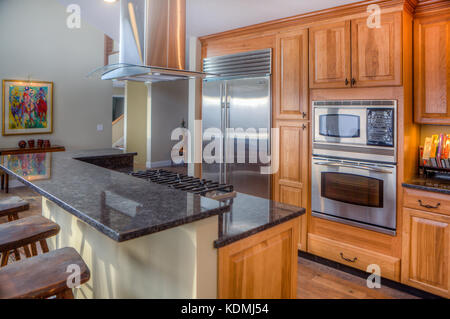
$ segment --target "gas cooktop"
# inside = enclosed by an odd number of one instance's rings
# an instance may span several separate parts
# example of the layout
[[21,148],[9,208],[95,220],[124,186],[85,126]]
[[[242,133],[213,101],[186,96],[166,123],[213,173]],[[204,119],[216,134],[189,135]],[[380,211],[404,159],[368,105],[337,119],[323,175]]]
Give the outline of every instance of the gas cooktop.
[[[221,194],[235,194],[233,190],[233,186],[228,184],[223,184],[182,174],[161,169],[152,169],[148,170],[128,173],[131,175],[154,183],[165,185],[172,188],[181,190],[196,194],[213,198],[217,198]],[[229,195],[224,197],[230,197]]]

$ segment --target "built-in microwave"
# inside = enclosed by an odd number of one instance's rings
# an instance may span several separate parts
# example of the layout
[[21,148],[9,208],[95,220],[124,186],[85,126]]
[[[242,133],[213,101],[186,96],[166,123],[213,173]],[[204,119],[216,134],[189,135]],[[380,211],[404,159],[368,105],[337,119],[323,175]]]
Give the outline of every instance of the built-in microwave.
[[313,101],[313,155],[366,160],[392,163],[396,163],[396,133],[397,103],[393,100],[348,100],[344,101]]

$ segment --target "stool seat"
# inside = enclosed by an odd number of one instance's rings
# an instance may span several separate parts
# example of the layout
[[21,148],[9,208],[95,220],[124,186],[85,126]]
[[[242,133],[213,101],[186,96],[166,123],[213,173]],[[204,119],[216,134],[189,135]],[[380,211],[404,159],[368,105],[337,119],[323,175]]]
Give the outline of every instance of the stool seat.
[[67,271],[69,265],[78,265],[80,268],[80,284],[87,282],[90,277],[90,272],[87,266],[74,248],[63,248],[9,265],[0,269],[0,299],[10,299],[17,298],[26,299],[47,298],[56,295],[65,294],[65,291],[69,290],[71,295],[71,291],[67,286],[67,280],[73,273]]
[[0,252],[3,252],[16,249],[23,246],[54,236],[58,233],[60,229],[59,225],[41,216],[32,216],[21,219],[0,225]]
[[0,217],[9,216],[21,212],[25,211],[29,209],[29,203],[25,201],[19,197],[14,196],[6,199],[0,200]]

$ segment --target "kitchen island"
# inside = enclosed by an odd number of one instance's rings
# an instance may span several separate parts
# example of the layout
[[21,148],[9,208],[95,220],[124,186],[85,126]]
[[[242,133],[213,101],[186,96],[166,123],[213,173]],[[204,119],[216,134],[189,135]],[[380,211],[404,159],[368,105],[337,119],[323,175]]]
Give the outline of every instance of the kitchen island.
[[[91,270],[91,280],[75,292],[76,298],[198,298],[237,297],[270,297],[295,298],[298,231],[298,217],[305,213],[305,209],[239,193],[232,200],[218,201],[153,183],[97,165],[104,160],[129,154],[118,150],[95,150],[84,152],[64,152],[51,155],[51,173],[47,179],[37,180],[1,163],[2,169],[43,196],[42,210],[44,215],[60,225],[62,231],[48,244],[52,249],[70,246],[77,250]],[[0,163],[9,162],[6,155]]]

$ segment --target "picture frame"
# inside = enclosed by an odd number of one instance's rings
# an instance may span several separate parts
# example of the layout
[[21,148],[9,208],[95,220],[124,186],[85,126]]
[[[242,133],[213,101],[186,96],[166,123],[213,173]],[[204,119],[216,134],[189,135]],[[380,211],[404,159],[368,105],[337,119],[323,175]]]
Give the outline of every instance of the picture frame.
[[49,134],[53,133],[53,82],[39,81],[11,80],[2,80],[2,136],[41,134]]
[[51,178],[51,173],[52,153],[48,152],[49,153],[28,153],[22,154],[6,155],[2,156],[2,165],[6,167],[10,170],[25,178],[26,180],[30,181],[47,180]]

